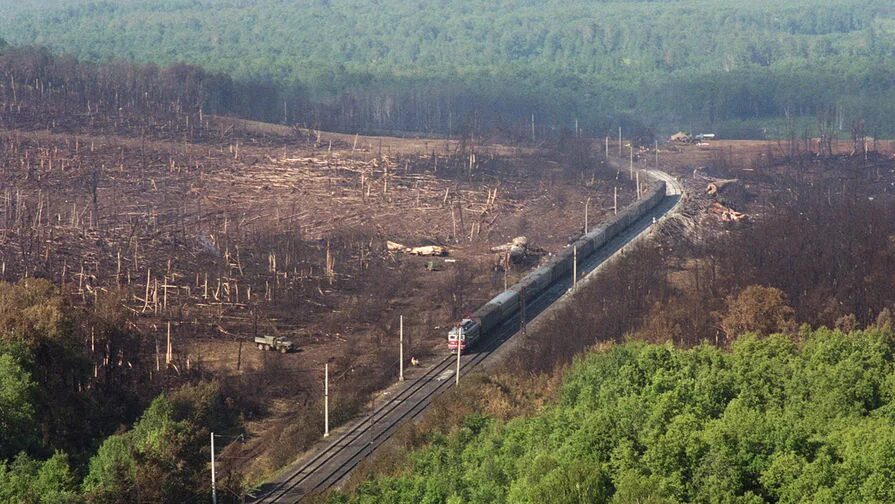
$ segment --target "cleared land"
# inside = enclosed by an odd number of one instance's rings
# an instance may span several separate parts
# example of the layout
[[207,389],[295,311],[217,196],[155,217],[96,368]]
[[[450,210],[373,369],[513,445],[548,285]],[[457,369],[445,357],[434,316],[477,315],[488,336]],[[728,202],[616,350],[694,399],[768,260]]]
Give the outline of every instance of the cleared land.
[[[17,130],[0,131],[0,161],[6,168],[0,176],[0,257],[3,280],[41,275],[70,290],[88,307],[105,297],[127,308],[144,337],[140,348],[122,350],[122,362],[141,359],[158,362],[149,380],[160,383],[201,374],[240,377],[245,391],[256,397],[257,409],[248,416],[251,439],[241,456],[252,456],[257,465],[249,473],[260,475],[283,463],[312,440],[319,426],[317,409],[323,362],[332,361],[335,381],[354,393],[335,398],[334,422],[352,416],[367,393],[391,383],[397,372],[397,331],[399,315],[405,315],[406,356],[422,358],[441,353],[446,327],[494,293],[515,280],[547,254],[559,250],[583,228],[586,205],[591,225],[611,210],[616,186],[621,207],[633,198],[632,184],[594,159],[583,146],[555,154],[496,147],[479,147],[441,140],[363,138],[220,120],[212,129],[242,128],[242,138],[223,142],[188,143],[109,135],[90,136]],[[505,273],[505,259],[490,250],[522,234],[530,239],[534,253]],[[284,356],[257,351],[249,341],[255,335],[287,335],[302,351]],[[446,258],[414,257],[386,250],[387,240],[409,245],[441,245],[449,250]]]

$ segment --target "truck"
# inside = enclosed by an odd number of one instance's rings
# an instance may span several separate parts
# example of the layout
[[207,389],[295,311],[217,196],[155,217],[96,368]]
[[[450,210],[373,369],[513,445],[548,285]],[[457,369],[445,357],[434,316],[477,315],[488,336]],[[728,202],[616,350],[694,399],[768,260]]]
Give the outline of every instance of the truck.
[[295,346],[293,342],[284,337],[266,336],[258,336],[253,339],[259,350],[269,350],[278,351],[283,354],[295,350]]

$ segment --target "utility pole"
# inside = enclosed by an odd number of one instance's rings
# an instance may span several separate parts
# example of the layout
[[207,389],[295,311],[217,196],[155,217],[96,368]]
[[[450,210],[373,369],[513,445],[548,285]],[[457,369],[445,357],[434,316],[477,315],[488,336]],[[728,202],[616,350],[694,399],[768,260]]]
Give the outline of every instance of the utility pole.
[[575,120],[575,124],[576,138],[580,138],[580,136],[579,123],[577,117]]
[[[460,371],[461,357],[462,349],[461,345],[463,344],[464,338],[462,323],[462,321],[459,329],[457,349],[456,374],[455,372],[455,386],[459,386]],[[481,328],[478,329],[481,330]]]
[[328,363],[325,363],[325,378],[324,399],[325,421],[325,425],[324,438],[329,437],[329,410],[328,377]]
[[629,149],[630,153],[629,174],[632,181],[634,179],[633,168],[633,142],[632,142]]
[[399,367],[399,381],[404,381],[404,349],[403,326],[403,315],[401,315],[399,319],[399,330],[400,348],[400,352],[399,356],[400,360]]
[[613,208],[614,212],[614,215],[617,215],[617,187],[618,186],[614,187],[614,204]]
[[577,285],[577,246],[573,246],[573,286],[572,284],[573,290]]
[[658,144],[658,140],[655,140],[655,168],[658,169],[659,167],[659,157]]
[[609,138],[607,135],[605,138],[605,155],[608,161],[609,155]]
[[217,504],[216,491],[215,463],[214,433],[212,431],[210,434],[211,450],[211,475],[212,497],[213,504]]
[[531,125],[532,141],[535,142],[535,115],[536,114],[532,113],[531,118]]
[[371,405],[370,422],[368,442],[368,457],[372,455],[373,447],[373,434],[375,427],[375,399],[376,395],[374,392],[371,396]]
[[589,203],[591,198],[589,197],[588,197],[585,203],[584,227],[584,234],[587,234],[589,230],[589,221],[588,223],[589,217],[588,215],[589,211]]
[[449,129],[449,134],[448,139],[452,138],[452,111],[449,111],[448,123]]
[[640,184],[639,175],[640,171],[638,169],[636,176],[637,200],[638,198],[638,201],[641,197],[641,188]]
[[618,155],[621,159],[622,153],[622,129],[623,128],[619,127],[619,153]]

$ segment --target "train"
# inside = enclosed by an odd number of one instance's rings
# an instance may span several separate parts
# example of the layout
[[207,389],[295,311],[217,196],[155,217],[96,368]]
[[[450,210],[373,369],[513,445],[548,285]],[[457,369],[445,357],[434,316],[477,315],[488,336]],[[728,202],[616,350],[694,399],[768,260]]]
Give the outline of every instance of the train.
[[447,338],[448,348],[451,353],[465,352],[479,340],[516,313],[524,303],[529,303],[556,281],[570,273],[575,255],[580,265],[589,256],[663,201],[666,194],[666,185],[664,181],[657,181],[649,188],[645,196],[625,208],[607,222],[592,230],[554,256],[548,263],[529,273],[518,282],[496,296],[451,328]]

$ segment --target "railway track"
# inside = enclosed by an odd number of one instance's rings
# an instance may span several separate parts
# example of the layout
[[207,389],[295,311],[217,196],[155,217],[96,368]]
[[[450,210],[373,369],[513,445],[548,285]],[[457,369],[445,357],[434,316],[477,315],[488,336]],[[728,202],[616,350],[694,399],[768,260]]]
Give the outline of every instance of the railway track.
[[[310,477],[318,469],[323,467],[352,445],[354,441],[366,442],[368,446],[367,455],[388,439],[395,428],[407,421],[417,418],[435,397],[454,385],[456,358],[452,355],[446,357],[432,367],[423,375],[411,381],[408,387],[400,391],[398,395],[390,399],[355,429],[346,433],[332,445],[332,449],[323,451],[305,463],[283,482],[285,487],[257,502],[280,502]],[[306,494],[311,494],[329,487],[340,481],[359,463],[358,456],[363,459],[364,451],[359,451],[356,455],[342,462],[323,478],[307,488]],[[468,354],[468,358],[461,357],[460,374],[476,366],[489,356],[504,340],[492,339],[474,354]],[[437,383],[436,389],[426,392],[422,402],[414,402],[407,410],[395,411],[416,392],[433,382]]]
[[[249,502],[263,503],[296,502],[308,495],[317,493],[340,484],[356,466],[391,436],[399,426],[408,421],[412,421],[424,412],[433,399],[454,385],[456,374],[456,355],[448,355],[428,368],[422,375],[409,381],[368,416],[350,425],[334,440],[322,446],[318,452],[285,474],[284,478],[259,491],[257,495],[251,496]],[[677,206],[683,192],[679,183],[672,176],[657,170],[647,170],[651,177],[667,182],[666,198],[655,208],[595,252],[578,267],[582,278],[597,269],[626,245],[643,236],[655,219],[662,219]],[[522,326],[522,313],[517,312],[492,331],[470,352],[461,356],[460,371],[461,377],[487,359],[507,340],[516,334]],[[569,278],[556,282],[526,306],[526,315],[530,321],[569,291],[573,281]]]

